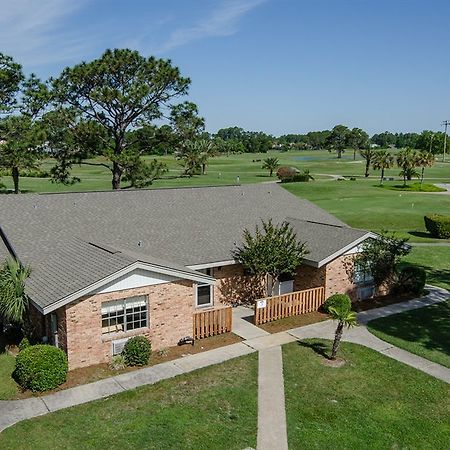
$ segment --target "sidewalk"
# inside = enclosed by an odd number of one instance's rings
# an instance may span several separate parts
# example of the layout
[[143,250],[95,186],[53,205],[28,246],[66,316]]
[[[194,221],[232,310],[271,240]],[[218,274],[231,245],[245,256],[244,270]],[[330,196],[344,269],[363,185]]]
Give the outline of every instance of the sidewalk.
[[[244,337],[244,341],[171,361],[84,385],[56,392],[45,396],[13,401],[0,401],[0,431],[20,421],[62,409],[107,397],[137,387],[151,384],[205,367],[223,362],[258,351],[274,348],[304,338],[320,338],[333,339],[335,324],[330,320],[270,335],[243,318],[249,313],[249,308],[237,308],[233,313],[233,332]],[[343,340],[367,346],[387,356],[407,364],[444,381],[450,383],[450,370],[391,345],[370,334],[364,324],[375,318],[382,317],[444,301],[450,294],[444,289],[427,286],[431,293],[426,297],[363,312],[358,314],[360,326],[344,332]]]

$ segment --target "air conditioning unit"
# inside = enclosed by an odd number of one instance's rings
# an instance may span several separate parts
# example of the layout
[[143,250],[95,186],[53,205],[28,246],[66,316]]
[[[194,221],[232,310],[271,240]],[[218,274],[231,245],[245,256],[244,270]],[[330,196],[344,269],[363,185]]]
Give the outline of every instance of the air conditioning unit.
[[123,339],[112,341],[112,354],[113,356],[117,355],[121,353],[125,345],[129,338],[125,338],[127,339]]
[[358,289],[358,297],[361,301],[362,300],[368,299],[373,297],[375,293],[375,287],[373,286],[365,286],[367,287],[362,287]]

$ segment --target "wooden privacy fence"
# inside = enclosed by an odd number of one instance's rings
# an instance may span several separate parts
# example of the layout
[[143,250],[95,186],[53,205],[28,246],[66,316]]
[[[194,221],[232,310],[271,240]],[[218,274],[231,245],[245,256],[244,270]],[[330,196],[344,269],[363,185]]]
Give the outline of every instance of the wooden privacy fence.
[[295,315],[303,314],[318,310],[325,300],[325,291],[324,287],[311,288],[313,289],[304,290],[267,298],[256,301],[255,304],[254,323],[257,325],[271,321]]
[[218,308],[195,312],[193,318],[193,335],[194,339],[199,339],[216,335],[231,331],[232,325],[232,306],[227,306]]

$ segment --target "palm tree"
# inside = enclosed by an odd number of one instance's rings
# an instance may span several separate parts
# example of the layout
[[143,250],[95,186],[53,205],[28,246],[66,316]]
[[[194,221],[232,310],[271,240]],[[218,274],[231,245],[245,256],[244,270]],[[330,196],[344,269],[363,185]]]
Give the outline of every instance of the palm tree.
[[268,170],[269,172],[269,176],[271,177],[273,176],[273,172],[279,167],[279,162],[278,158],[274,157],[270,157],[266,159],[263,162],[262,168]]
[[385,170],[393,167],[395,162],[394,156],[386,150],[378,150],[375,154],[373,161],[373,170],[381,170],[380,183],[381,185],[383,182]]
[[423,151],[418,153],[417,158],[417,163],[419,167],[421,167],[420,183],[422,186],[423,182],[424,176],[424,171],[426,167],[431,167],[434,165],[435,161],[435,156],[430,152]]
[[419,173],[415,170],[418,165],[418,154],[415,150],[409,149],[402,150],[398,153],[396,158],[397,164],[401,169],[400,176],[402,176],[404,181],[404,187],[407,183],[407,180],[411,180],[413,176],[419,177]]
[[199,150],[200,154],[199,156],[200,162],[202,169],[202,175],[206,175],[207,165],[209,158],[217,155],[217,151],[214,142],[210,140],[203,139],[198,141],[197,142],[197,146]]
[[369,172],[370,166],[374,157],[376,153],[376,149],[375,151],[374,149],[369,147],[370,148],[362,149],[359,152],[362,158],[366,160],[365,169],[365,177],[369,177]]
[[335,332],[335,336],[330,357],[332,360],[336,359],[336,355],[340,344],[343,332],[344,326],[346,326],[349,328],[357,325],[356,313],[344,305],[340,304],[329,308],[329,314],[332,319],[338,321],[338,324]]
[[28,308],[29,300],[25,292],[25,281],[30,275],[31,269],[22,265],[17,259],[10,259],[5,262],[3,267],[0,271],[0,317],[9,322],[23,325],[25,314]]

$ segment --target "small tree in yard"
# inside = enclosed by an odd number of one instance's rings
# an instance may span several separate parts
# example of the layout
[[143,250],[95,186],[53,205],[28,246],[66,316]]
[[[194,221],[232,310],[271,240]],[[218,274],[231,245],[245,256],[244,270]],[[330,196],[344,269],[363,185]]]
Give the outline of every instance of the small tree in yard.
[[270,158],[266,158],[263,162],[262,168],[268,170],[269,172],[269,176],[271,177],[273,176],[273,172],[279,167],[279,162],[278,158],[274,157],[268,157]]
[[301,263],[305,255],[308,254],[305,244],[298,241],[296,235],[291,226],[288,222],[284,222],[279,225],[273,224],[272,219],[266,222],[262,220],[262,228],[257,225],[254,235],[247,229],[244,230],[242,246],[237,248],[233,253],[235,260],[240,263],[253,275],[259,278],[267,279],[269,275],[272,279],[272,291],[267,295],[273,295],[273,288],[276,282],[282,274],[294,275]]
[[362,245],[362,251],[355,256],[354,261],[354,266],[358,266],[371,274],[377,288],[387,283],[390,285],[395,281],[395,269],[402,257],[406,256],[412,249],[407,244],[407,239],[397,239],[394,234],[390,234],[383,232],[376,238],[366,240]]
[[343,330],[345,326],[349,328],[353,326],[357,325],[356,314],[351,309],[351,304],[350,299],[346,295],[341,297],[346,297],[345,301],[337,302],[327,310],[332,320],[337,320],[338,324],[335,332],[335,336],[332,348],[330,359],[335,360],[340,343],[342,338]]

